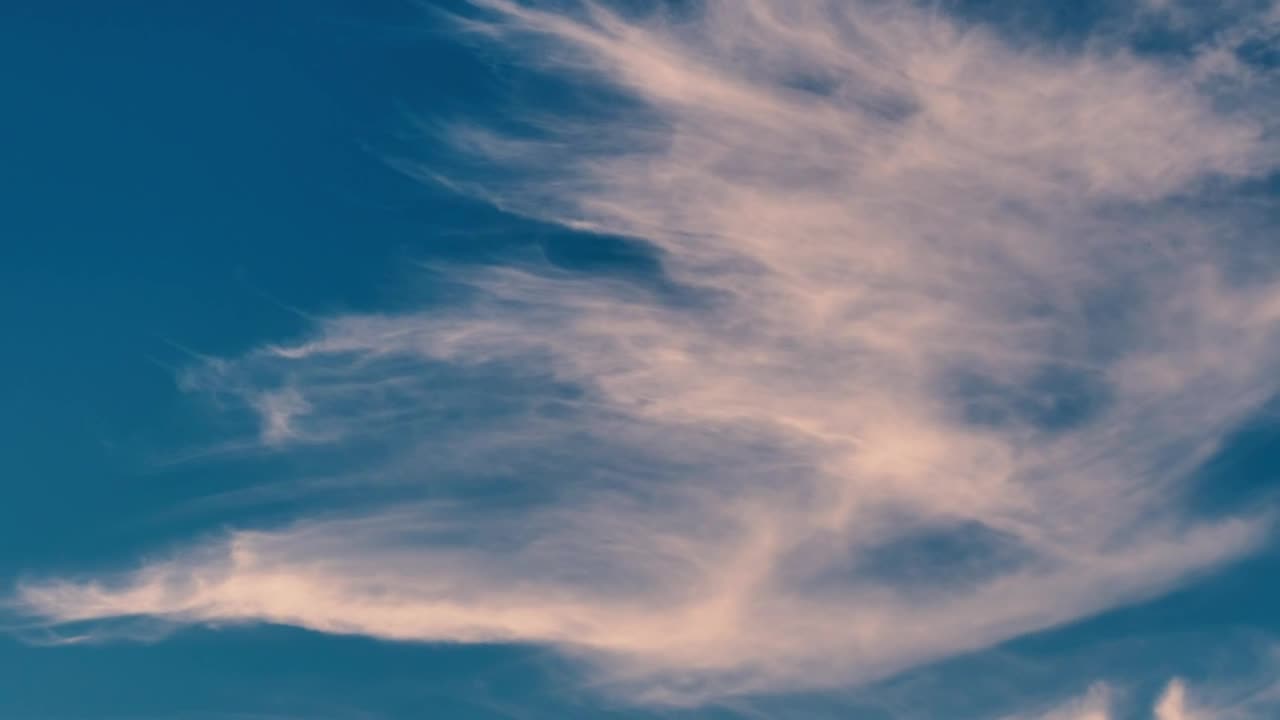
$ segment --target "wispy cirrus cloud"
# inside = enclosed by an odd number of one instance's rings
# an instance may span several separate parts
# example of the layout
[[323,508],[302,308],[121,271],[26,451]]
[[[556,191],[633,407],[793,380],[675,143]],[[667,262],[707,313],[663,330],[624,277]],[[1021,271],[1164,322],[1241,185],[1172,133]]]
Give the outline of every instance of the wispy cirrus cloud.
[[1258,720],[1274,716],[1280,708],[1280,683],[1276,679],[1276,653],[1273,647],[1259,677],[1238,679],[1200,687],[1181,678],[1171,679],[1156,700],[1153,709],[1155,720]]
[[1112,691],[1109,686],[1100,683],[1090,687],[1086,693],[1049,710],[1031,715],[1016,716],[1007,720],[1110,720],[1111,716],[1110,708]]
[[1267,529],[1263,515],[1198,519],[1179,502],[1189,477],[1224,437],[1272,397],[1280,383],[1280,291],[1274,254],[1258,232],[1275,203],[1248,188],[1277,169],[1274,80],[1265,67],[1208,84],[1191,56],[1143,57],[1112,41],[1070,51],[1019,43],[916,4],[811,0],[712,0],[696,10],[627,14],[588,2],[550,9],[503,0],[475,0],[481,14],[460,24],[476,38],[509,46],[526,63],[607,91],[627,104],[551,123],[538,113],[519,137],[458,125],[446,138],[509,179],[452,178],[510,211],[577,230],[635,238],[661,257],[659,285],[517,264],[453,272],[466,297],[421,310],[321,318],[309,337],[191,369],[187,385],[232,394],[261,417],[260,442],[300,454],[350,447],[363,477],[397,477],[416,497],[302,516],[286,527],[237,530],[118,577],[27,582],[17,598],[28,612],[53,624],[137,614],[190,623],[262,621],[400,640],[545,643],[583,661],[606,687],[640,701],[688,704],[728,694],[856,684],[1155,594],[1249,550]]
[[[1167,682],[1143,714],[1153,720],[1256,720],[1273,716],[1280,703],[1280,698],[1275,681],[1243,688],[1212,688],[1209,693],[1195,692],[1184,679],[1174,677]],[[1116,716],[1113,699],[1115,691],[1106,683],[1097,683],[1089,688],[1087,692],[1048,710],[1028,715],[1014,716],[1008,720],[1028,719],[1041,720],[1110,720]]]

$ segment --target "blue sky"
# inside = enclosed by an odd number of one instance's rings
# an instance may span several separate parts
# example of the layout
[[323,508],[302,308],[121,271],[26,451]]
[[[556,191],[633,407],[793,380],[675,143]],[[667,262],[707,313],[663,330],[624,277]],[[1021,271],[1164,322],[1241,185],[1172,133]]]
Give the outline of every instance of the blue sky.
[[1256,0],[1221,3],[788,2],[367,2],[7,3],[0,7],[8,152],[0,168],[0,268],[5,330],[0,569],[6,608],[0,640],[0,718],[969,718],[1063,720],[1269,718],[1280,712],[1280,547],[1272,514],[1280,451],[1274,422],[1280,365],[1280,251],[1276,251],[1280,5]]

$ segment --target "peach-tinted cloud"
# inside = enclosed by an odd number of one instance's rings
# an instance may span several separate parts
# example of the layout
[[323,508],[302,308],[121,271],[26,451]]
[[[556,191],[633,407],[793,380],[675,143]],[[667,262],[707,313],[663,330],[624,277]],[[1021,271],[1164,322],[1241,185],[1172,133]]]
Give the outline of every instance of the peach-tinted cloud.
[[[554,12],[504,0],[476,0],[486,14],[463,24],[476,37],[509,44],[526,62],[622,93],[634,107],[547,123],[520,139],[462,125],[446,138],[509,174],[504,182],[454,177],[451,182],[515,212],[571,228],[632,237],[657,250],[671,295],[625,281],[524,265],[455,271],[468,299],[415,312],[339,315],[318,321],[312,336],[192,369],[186,384],[238,395],[261,416],[260,440],[305,454],[323,440],[377,453],[360,475],[417,479],[422,499],[314,517],[269,530],[238,530],[118,577],[28,582],[19,602],[50,624],[143,614],[178,622],[266,621],[401,640],[546,643],[582,660],[605,686],[642,701],[684,703],[734,693],[859,683],[1149,596],[1250,549],[1266,526],[1263,516],[1195,520],[1177,502],[1190,473],[1278,389],[1280,282],[1256,231],[1261,203],[1230,203],[1231,188],[1275,171],[1279,160],[1264,72],[1245,95],[1202,85],[1189,60],[1143,57],[1111,44],[1070,51],[1024,45],[908,3],[771,0],[712,0],[699,15],[620,15],[594,3]],[[521,503],[475,502],[450,480],[496,474],[538,491]]]

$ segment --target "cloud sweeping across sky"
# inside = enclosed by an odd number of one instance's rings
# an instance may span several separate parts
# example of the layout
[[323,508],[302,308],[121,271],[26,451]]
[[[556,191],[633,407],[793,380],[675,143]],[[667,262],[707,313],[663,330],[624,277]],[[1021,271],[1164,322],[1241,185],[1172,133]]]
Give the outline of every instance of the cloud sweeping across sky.
[[[456,121],[435,132],[465,163],[407,168],[514,213],[578,232],[638,242],[659,259],[653,278],[584,273],[531,261],[432,269],[457,291],[422,307],[318,317],[307,335],[191,366],[182,387],[254,416],[262,450],[333,462],[368,498],[341,508],[299,500],[295,519],[275,526],[235,528],[124,572],[26,581],[14,600],[27,615],[51,626],[144,615],[180,625],[267,622],[402,641],[545,644],[574,659],[600,688],[637,703],[691,704],[738,694],[853,686],[1151,597],[1250,552],[1272,529],[1265,507],[1203,517],[1187,505],[1194,472],[1280,391],[1280,257],[1263,230],[1277,208],[1261,188],[1280,166],[1275,72],[1240,49],[1280,30],[1280,4],[1238,3],[1230,20],[1200,18],[1180,4],[1148,2],[1078,47],[1007,33],[923,3],[848,0],[709,0],[693,7],[475,0],[455,30],[599,99],[576,115],[530,107],[503,129]],[[1137,52],[1129,41],[1138,31],[1213,26],[1189,53]],[[1200,718],[1176,682],[1154,708],[1160,720]],[[1107,694],[1101,688],[1049,718],[1107,718]]]

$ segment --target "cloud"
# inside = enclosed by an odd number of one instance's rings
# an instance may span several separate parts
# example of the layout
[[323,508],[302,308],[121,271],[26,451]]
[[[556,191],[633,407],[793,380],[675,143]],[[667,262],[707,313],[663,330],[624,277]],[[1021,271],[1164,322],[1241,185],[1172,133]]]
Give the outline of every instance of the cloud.
[[811,0],[712,0],[699,10],[624,14],[590,3],[552,10],[501,0],[476,0],[481,14],[463,23],[474,38],[507,46],[525,63],[618,100],[552,121],[531,110],[523,131],[504,135],[465,124],[448,130],[447,141],[498,172],[451,177],[452,184],[530,218],[646,244],[661,260],[661,278],[625,280],[521,263],[450,271],[463,297],[418,310],[321,318],[309,336],[192,368],[185,386],[239,399],[257,418],[260,443],[310,458],[342,449],[359,481],[396,484],[395,503],[371,495],[354,508],[302,509],[291,525],[231,531],[122,575],[28,581],[16,602],[50,625],[140,615],[181,623],[273,622],[403,641],[546,643],[581,661],[601,687],[640,702],[695,703],[726,695],[861,683],[1151,596],[1250,550],[1268,529],[1265,515],[1198,519],[1180,501],[1191,473],[1278,390],[1280,283],[1261,228],[1274,201],[1246,192],[1280,163],[1266,67],[1245,92],[1201,82],[1191,57],[1142,56],[1115,42],[1070,51],[1021,43],[913,4]]
[[261,419],[260,437],[263,442],[270,445],[277,444],[297,439],[299,435],[295,420],[306,413],[311,408],[306,400],[295,388],[285,388],[280,390],[261,393],[250,402]]
[[1186,693],[1186,685],[1179,679],[1173,679],[1168,685],[1157,701],[1154,710],[1155,720],[1193,720],[1202,716],[1189,708]]
[[1092,686],[1083,696],[1076,698],[1048,711],[1031,716],[1022,716],[1030,720],[1096,720],[1109,720],[1113,717],[1110,710],[1112,691],[1109,686],[1100,683]]
[[1155,720],[1260,720],[1264,718],[1274,717],[1280,706],[1280,685],[1275,678],[1275,651],[1266,665],[1266,676],[1261,680],[1239,681],[1211,686],[1193,693],[1186,682],[1180,678],[1170,680],[1156,701],[1153,710]]
[[[1261,660],[1256,670],[1225,679],[1221,678],[1208,679],[1196,684],[1195,690],[1181,677],[1170,678],[1146,707],[1143,716],[1156,720],[1257,720],[1274,717],[1280,705],[1280,684],[1275,680],[1276,653],[1273,647]],[[1013,716],[1009,719],[1062,720],[1108,720],[1113,716],[1117,693],[1110,683],[1095,683],[1084,695],[1061,703],[1052,709]]]

